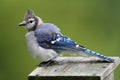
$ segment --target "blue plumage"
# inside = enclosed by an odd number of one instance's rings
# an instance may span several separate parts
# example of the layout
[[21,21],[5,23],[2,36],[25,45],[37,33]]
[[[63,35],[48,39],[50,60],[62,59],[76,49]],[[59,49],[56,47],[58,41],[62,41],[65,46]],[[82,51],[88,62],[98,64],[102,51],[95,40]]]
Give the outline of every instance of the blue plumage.
[[108,57],[101,54],[88,49],[84,49],[84,51],[82,52],[84,52],[91,55],[98,57],[110,62],[114,62],[114,59]]
[[85,48],[84,47],[79,45],[68,37],[65,36],[61,34],[59,28],[58,29],[55,25],[47,23],[43,23],[45,24],[42,24],[39,26],[38,27],[35,31],[35,36],[37,37],[37,41],[39,45],[40,46],[47,49],[52,49],[56,51],[56,52],[61,51],[71,51],[75,52],[75,51],[79,52],[77,51],[82,51],[88,54],[101,58],[110,62],[114,62],[114,59],[112,59],[100,54]]
[[28,47],[28,48],[30,52],[33,57],[33,58],[44,61],[44,62],[39,65],[42,66],[44,65],[42,64],[46,64],[46,66],[52,63],[53,61],[54,63],[54,59],[58,57],[60,53],[65,52],[66,52],[66,51],[71,53],[72,52],[79,55],[83,55],[84,53],[92,55],[100,58],[105,60],[106,61],[110,62],[114,62],[114,59],[108,57],[95,52],[88,49],[80,45],[79,45],[68,37],[63,35],[60,31],[60,29],[56,26],[54,24],[48,23],[44,23],[40,17],[36,16],[32,10],[28,10],[25,15],[24,17],[24,21],[23,21],[18,25],[21,26],[25,26],[25,27],[28,31],[25,36],[26,38],[27,43]]
[[54,25],[53,24],[45,23],[46,24],[41,24],[40,27],[39,25],[35,31],[35,36],[37,37],[37,41],[39,45],[43,47],[48,49],[51,48],[51,41],[53,41],[57,39],[57,35],[61,35],[59,28],[58,28]]
[[58,51],[59,50],[69,50],[67,51],[71,50],[72,51],[73,50],[74,52],[77,48],[76,47],[77,44],[69,38],[61,34],[59,29],[54,25],[52,24],[50,24],[46,23],[48,24],[43,24],[39,26],[38,27],[35,31],[35,35],[37,38],[38,44],[43,47],[49,49],[53,49]]

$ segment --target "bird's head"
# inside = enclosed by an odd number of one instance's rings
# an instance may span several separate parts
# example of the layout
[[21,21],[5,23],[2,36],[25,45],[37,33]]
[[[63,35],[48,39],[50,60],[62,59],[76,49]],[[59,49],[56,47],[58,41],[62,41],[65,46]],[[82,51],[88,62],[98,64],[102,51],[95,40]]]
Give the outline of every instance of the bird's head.
[[34,31],[38,25],[42,24],[44,22],[37,16],[36,16],[32,10],[28,10],[25,15],[24,18],[24,22],[23,20],[20,24],[19,22],[19,26],[23,26],[29,30],[27,31]]

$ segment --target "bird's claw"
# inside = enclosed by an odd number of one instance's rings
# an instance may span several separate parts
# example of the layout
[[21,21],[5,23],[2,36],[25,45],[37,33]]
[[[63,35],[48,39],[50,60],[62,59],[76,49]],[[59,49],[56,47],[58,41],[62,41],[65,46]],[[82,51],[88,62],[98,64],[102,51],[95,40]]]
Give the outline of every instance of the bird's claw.
[[50,61],[42,62],[37,66],[42,67],[46,67],[51,66],[57,63],[57,61],[49,60]]

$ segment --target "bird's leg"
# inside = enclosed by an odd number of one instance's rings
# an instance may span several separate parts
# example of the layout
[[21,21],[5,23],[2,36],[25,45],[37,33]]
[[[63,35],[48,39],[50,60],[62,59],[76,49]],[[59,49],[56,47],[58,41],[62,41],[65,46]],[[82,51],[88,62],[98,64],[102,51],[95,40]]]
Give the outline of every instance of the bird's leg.
[[51,60],[47,61],[45,61],[41,62],[38,66],[43,67],[51,66],[57,63],[57,61]]

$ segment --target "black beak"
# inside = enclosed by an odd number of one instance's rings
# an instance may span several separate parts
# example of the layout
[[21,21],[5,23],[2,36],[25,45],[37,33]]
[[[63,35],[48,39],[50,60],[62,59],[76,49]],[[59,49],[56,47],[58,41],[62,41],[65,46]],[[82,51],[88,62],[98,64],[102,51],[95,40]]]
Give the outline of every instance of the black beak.
[[19,26],[26,26],[27,23],[24,21],[20,23],[19,22]]

